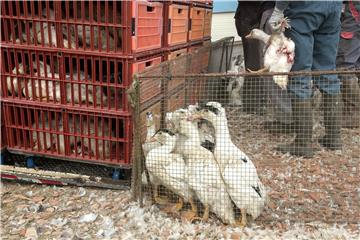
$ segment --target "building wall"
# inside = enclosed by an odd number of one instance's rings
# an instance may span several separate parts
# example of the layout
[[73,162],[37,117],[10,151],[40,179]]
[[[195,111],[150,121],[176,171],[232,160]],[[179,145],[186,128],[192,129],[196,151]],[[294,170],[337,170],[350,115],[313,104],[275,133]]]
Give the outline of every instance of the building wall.
[[222,12],[220,13],[213,13],[212,18],[212,41],[215,41],[224,37],[233,36],[235,36],[235,41],[241,40],[241,39],[237,34],[236,28],[235,25],[234,12]]

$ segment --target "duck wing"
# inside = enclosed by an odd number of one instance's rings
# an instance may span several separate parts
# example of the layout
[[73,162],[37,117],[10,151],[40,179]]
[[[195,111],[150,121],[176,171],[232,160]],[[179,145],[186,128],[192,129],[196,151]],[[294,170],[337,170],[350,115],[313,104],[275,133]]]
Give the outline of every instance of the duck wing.
[[224,180],[227,186],[228,192],[231,198],[235,204],[238,208],[246,208],[255,219],[261,212],[264,206],[266,199],[266,193],[263,185],[258,177],[255,166],[253,164],[251,160],[245,163],[243,162],[228,164],[224,171]]
[[203,149],[202,154],[202,159],[200,159],[200,153],[197,159],[193,158],[194,159],[189,158],[188,173],[189,171],[189,183],[190,187],[194,190],[197,196],[202,203],[209,206],[211,211],[217,215],[224,223],[233,224],[235,223],[233,212],[232,202],[227,192],[226,186],[224,182],[221,174],[220,169],[214,157],[210,151]]

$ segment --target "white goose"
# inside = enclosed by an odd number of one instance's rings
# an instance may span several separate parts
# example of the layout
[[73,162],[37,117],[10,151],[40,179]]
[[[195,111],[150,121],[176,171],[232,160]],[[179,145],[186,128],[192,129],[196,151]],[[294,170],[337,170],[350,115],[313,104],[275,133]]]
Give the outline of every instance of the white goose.
[[175,112],[176,116],[180,118],[179,125],[179,132],[188,138],[183,142],[183,146],[178,148],[184,156],[184,158],[187,164],[189,185],[195,192],[197,196],[204,206],[205,207],[204,214],[202,218],[203,222],[208,220],[210,211],[214,213],[225,223],[233,225],[235,224],[235,220],[233,212],[233,208],[231,200],[226,190],[226,187],[219,170],[219,167],[212,153],[201,145],[200,137],[197,123],[189,121],[190,112],[182,109]]
[[[147,155],[145,163],[149,173],[158,179],[160,184],[164,186],[168,189],[179,196],[179,202],[175,206],[175,211],[179,211],[183,208],[184,202],[189,202],[195,206],[192,199],[194,194],[190,187],[188,183],[187,168],[183,158],[180,154],[173,153],[177,139],[176,135],[172,132],[166,129],[160,129],[153,138],[161,144],[161,146],[151,150]],[[155,200],[158,198],[157,193],[157,187],[155,184],[154,194]]]
[[241,209],[241,226],[246,226],[247,222],[246,217],[246,213],[249,213],[255,219],[259,216],[264,207],[266,200],[266,194],[265,189],[258,176],[255,166],[245,153],[235,146],[231,140],[226,118],[225,109],[221,107],[221,104],[214,102],[209,102],[204,106],[200,107],[198,115],[195,115],[195,118],[203,118],[208,120],[214,125],[216,137],[216,141],[214,153],[216,160],[218,163],[223,174],[223,177],[226,184],[229,195],[237,207]]

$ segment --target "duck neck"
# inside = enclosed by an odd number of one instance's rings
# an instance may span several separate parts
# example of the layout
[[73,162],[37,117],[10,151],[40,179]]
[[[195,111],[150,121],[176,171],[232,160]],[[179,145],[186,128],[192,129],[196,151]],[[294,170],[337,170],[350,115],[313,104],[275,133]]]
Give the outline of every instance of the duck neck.
[[228,145],[230,141],[231,143],[231,139],[227,123],[227,121],[226,117],[222,117],[224,118],[220,118],[215,122],[214,126],[216,139],[216,146],[219,146]]
[[264,32],[262,31],[260,31],[256,33],[253,37],[254,38],[264,42],[266,44],[267,44],[270,38],[270,36]]
[[198,123],[188,121],[184,124],[186,124],[186,131],[182,133],[189,138],[188,139],[187,141],[192,143],[193,146],[200,146],[201,142],[200,139],[200,135],[196,124]]
[[146,140],[150,140],[155,134],[156,133],[155,128],[155,126],[152,122],[151,124],[147,124],[147,131]]
[[163,153],[171,153],[173,150],[175,146],[175,142],[174,144],[172,141],[168,141],[170,142],[167,142],[161,146],[159,147],[159,151]]
[[159,148],[161,152],[166,153],[170,153],[174,150],[174,146],[171,144],[167,144],[163,145],[160,147]]

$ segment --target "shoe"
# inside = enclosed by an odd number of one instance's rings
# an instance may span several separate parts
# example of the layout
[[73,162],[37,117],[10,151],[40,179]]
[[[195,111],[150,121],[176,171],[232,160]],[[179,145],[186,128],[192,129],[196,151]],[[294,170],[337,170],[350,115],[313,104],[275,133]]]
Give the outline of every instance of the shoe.
[[324,115],[325,135],[318,140],[321,146],[326,148],[330,150],[338,150],[342,149],[342,143],[340,133],[340,103],[341,99],[339,94],[333,95],[325,94],[323,95],[324,101]]
[[358,79],[355,75],[352,75],[348,76],[341,76],[342,84],[341,92],[342,94],[342,98],[344,105],[342,118],[341,123],[342,121],[342,127],[345,128],[359,128],[360,126],[360,88],[358,83]]
[[280,145],[275,149],[283,153],[289,153],[292,155],[301,156],[307,158],[311,158],[314,154],[314,150],[312,147],[312,128],[313,130],[311,99],[307,100],[303,100],[293,99],[292,102],[293,115],[294,123],[293,123],[296,136],[295,141],[289,144]]
[[264,128],[270,132],[270,133],[277,134],[288,134],[295,133],[295,127],[294,123],[283,123],[279,121],[268,121],[264,123]]

